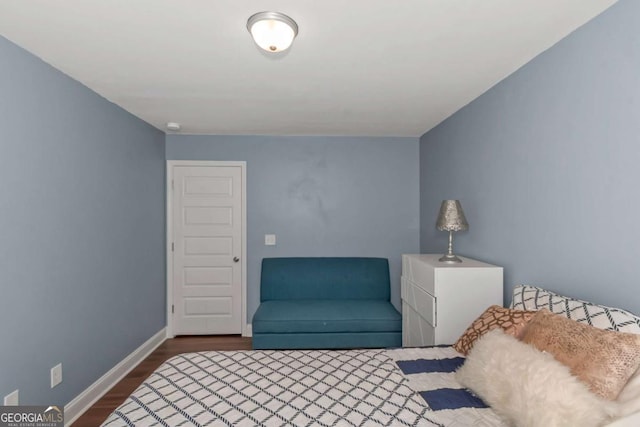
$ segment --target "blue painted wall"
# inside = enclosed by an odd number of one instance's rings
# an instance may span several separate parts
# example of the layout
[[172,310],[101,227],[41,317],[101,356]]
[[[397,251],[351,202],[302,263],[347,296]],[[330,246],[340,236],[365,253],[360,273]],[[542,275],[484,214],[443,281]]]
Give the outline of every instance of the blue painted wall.
[[[399,304],[400,254],[444,251],[447,236],[433,228],[441,199],[461,198],[472,229],[456,236],[457,252],[504,266],[508,294],[515,283],[527,282],[640,312],[636,260],[640,258],[636,183],[640,181],[640,38],[640,2],[621,0],[618,4],[540,56],[420,139],[399,138],[167,136],[159,132],[0,37],[0,150],[0,270],[2,277],[0,308],[0,397],[19,387],[23,404],[65,404],[165,325],[164,204],[164,160],[245,160],[248,164],[248,286],[249,320],[259,302],[260,259],[267,256],[380,256],[390,258],[394,304]],[[64,382],[52,391],[49,387],[49,369],[61,361],[64,366]],[[278,235],[278,246],[263,246],[266,232]]]
[[640,1],[623,0],[560,42],[421,138],[420,149],[421,248],[423,252],[444,251],[447,234],[435,230],[436,216],[441,199],[460,198],[471,229],[456,235],[454,247],[459,253],[505,266],[506,302],[515,283],[535,284],[571,295],[625,308],[640,313],[640,222],[637,217],[640,209],[640,37]]
[[[172,160],[230,160],[247,162],[247,182],[248,322],[259,304],[260,263],[263,257],[288,256],[368,256],[389,258],[392,283],[392,302],[399,308],[399,282],[402,253],[415,253],[419,251],[418,138],[279,137],[255,136],[189,136],[167,135],[166,158]],[[264,234],[277,234],[276,247],[264,245]]]
[[[164,230],[164,134],[138,119],[6,40],[0,37],[0,204],[0,325],[0,398],[18,388],[21,404],[66,404],[165,325]],[[50,389],[50,368],[61,362],[63,366],[63,383]]]

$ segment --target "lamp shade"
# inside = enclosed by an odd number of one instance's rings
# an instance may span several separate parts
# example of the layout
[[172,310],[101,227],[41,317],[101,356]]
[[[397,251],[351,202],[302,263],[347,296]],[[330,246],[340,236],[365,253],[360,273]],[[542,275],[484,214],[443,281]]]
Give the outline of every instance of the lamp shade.
[[266,51],[271,52],[280,52],[289,48],[298,32],[298,27],[295,21],[286,15],[276,12],[261,12],[253,15],[247,20],[247,27],[257,45]]
[[441,231],[461,231],[468,230],[469,226],[461,206],[459,200],[443,200],[440,209],[436,224],[436,228]]

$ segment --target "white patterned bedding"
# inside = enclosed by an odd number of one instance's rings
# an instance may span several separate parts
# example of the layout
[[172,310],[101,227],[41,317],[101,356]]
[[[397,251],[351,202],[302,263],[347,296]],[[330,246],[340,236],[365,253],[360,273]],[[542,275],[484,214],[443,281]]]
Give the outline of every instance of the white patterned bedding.
[[[286,426],[503,426],[498,417],[480,401],[455,382],[449,366],[460,362],[460,355],[451,348],[426,348],[419,349],[330,351],[326,350],[254,351],[201,352],[178,355],[164,363],[119,407],[108,417],[103,426]],[[431,372],[420,372],[426,365]],[[433,373],[433,366],[444,371]]]
[[410,387],[424,399],[433,412],[431,418],[444,426],[460,426],[507,427],[505,423],[480,399],[460,385],[454,378],[455,370],[464,363],[464,357],[452,348],[448,347],[418,348],[406,348],[387,351],[387,355],[394,360],[408,381]]

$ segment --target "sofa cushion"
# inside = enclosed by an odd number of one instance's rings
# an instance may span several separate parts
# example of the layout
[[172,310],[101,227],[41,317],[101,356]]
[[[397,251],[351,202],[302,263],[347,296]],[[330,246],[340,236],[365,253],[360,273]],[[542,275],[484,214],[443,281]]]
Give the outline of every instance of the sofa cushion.
[[390,280],[388,260],[384,258],[371,258],[351,257],[337,258],[315,257],[266,258],[262,262],[260,296],[261,301],[277,300],[326,299],[338,300],[345,299],[357,299],[364,300],[377,299],[389,301],[390,297]]
[[252,345],[253,349],[343,349],[366,348],[397,348],[402,346],[402,334],[400,330],[396,332],[358,332],[350,333],[346,332],[342,333],[298,333],[282,334],[254,333],[252,339]]
[[402,321],[400,313],[388,301],[372,300],[305,300],[279,300],[262,302],[254,315],[252,325],[253,333],[295,333],[392,332],[401,331]]

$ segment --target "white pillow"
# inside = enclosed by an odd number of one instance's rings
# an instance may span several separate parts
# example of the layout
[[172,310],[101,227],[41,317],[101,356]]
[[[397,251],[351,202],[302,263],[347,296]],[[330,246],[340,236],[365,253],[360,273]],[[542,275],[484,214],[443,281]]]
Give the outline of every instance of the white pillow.
[[555,360],[551,354],[541,352],[509,335],[498,328],[491,331],[479,339],[471,350],[464,364],[456,373],[456,379],[464,386],[470,389],[493,408],[495,412],[504,418],[512,425],[520,427],[564,427],[569,426],[594,427],[603,425],[617,409],[616,403],[604,400],[589,391],[586,385],[571,374],[568,367]]
[[561,315],[581,323],[585,323],[600,329],[640,334],[640,318],[625,310],[595,304],[585,301],[560,295],[541,288],[525,285],[515,286],[513,291],[512,308],[518,310],[533,311],[545,308],[553,313]]
[[617,397],[616,401],[619,405],[617,416],[623,417],[640,411],[640,369],[638,369],[634,375],[630,379]]

